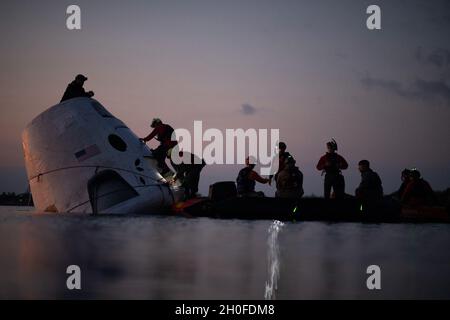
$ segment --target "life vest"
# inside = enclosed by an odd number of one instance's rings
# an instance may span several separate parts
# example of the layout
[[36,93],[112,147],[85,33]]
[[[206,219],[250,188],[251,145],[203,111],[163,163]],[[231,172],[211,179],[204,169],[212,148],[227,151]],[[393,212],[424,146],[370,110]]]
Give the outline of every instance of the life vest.
[[339,168],[339,159],[337,153],[328,153],[326,154],[327,160],[330,164],[329,166],[325,167],[325,170],[326,174],[338,174],[342,171]]
[[158,141],[165,142],[169,140],[171,140],[172,134],[174,131],[174,129],[169,125],[165,124],[161,124],[162,128],[162,129],[158,134],[156,138]]
[[290,176],[288,184],[289,189],[290,188],[302,188],[303,184],[303,175],[297,167],[290,169]]
[[299,167],[295,167],[291,168],[286,168],[278,174],[277,186],[280,190],[295,189],[301,189],[303,186],[303,175],[299,169],[297,168]]
[[237,184],[237,190],[238,194],[243,194],[256,191],[255,190],[256,181],[249,179],[249,175],[252,170],[251,168],[247,167],[240,170],[238,176],[236,180]]
[[418,179],[420,180],[410,182],[409,191],[407,195],[406,196],[410,198],[422,198],[424,199],[430,196],[429,186],[427,182],[426,182],[422,179]]

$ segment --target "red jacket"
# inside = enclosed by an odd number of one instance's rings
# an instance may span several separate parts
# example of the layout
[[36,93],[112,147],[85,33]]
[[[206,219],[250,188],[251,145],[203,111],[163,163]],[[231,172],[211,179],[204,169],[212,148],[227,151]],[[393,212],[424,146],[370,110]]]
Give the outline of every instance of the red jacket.
[[409,202],[412,204],[423,204],[432,203],[434,199],[434,193],[429,183],[423,179],[419,179],[417,180],[413,180],[408,183],[404,192],[402,196],[401,200],[405,202]]
[[177,144],[177,141],[172,141],[171,138],[172,134],[175,130],[169,125],[161,123],[161,124],[157,125],[149,135],[143,140],[148,141],[149,141],[156,137],[156,140],[160,141],[162,145],[169,146],[167,147],[172,147]]
[[341,170],[344,170],[348,168],[348,164],[346,160],[341,156],[336,153],[328,153],[328,152],[323,156],[321,157],[317,165],[317,169],[321,171],[324,170],[328,173],[337,173]]

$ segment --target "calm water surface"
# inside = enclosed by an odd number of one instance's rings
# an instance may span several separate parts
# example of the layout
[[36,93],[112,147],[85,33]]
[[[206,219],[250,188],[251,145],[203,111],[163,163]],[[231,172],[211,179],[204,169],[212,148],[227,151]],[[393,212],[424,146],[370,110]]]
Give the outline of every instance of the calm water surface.
[[[273,221],[252,221],[200,219],[148,216],[108,216],[98,217],[68,214],[34,214],[32,208],[0,207],[0,299],[22,298],[27,299],[47,298],[52,299],[80,298],[97,299],[113,298],[138,299],[264,299],[265,285],[268,280],[268,229]],[[285,224],[278,235],[280,271],[276,299],[311,299],[450,298],[450,225],[378,224],[304,222]],[[82,275],[82,290],[69,291],[66,287],[66,267],[73,264],[80,266]],[[366,286],[366,267],[374,264],[381,266],[381,290],[368,290]]]

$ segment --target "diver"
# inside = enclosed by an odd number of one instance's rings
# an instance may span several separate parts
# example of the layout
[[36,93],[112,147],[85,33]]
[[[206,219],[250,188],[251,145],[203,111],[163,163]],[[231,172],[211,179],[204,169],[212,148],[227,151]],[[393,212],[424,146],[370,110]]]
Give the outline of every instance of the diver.
[[93,91],[86,92],[84,88],[83,89],[84,82],[89,79],[82,74],[78,74],[75,78],[67,87],[60,102],[62,102],[66,100],[78,97],[91,97],[95,96]]
[[430,185],[427,181],[422,178],[420,172],[415,168],[410,170],[409,181],[401,198],[402,203],[413,206],[430,205],[434,204],[436,200],[436,197]]
[[300,198],[304,195],[303,186],[303,174],[295,164],[297,164],[293,157],[287,157],[284,161],[283,165],[283,169],[278,173],[276,180],[276,186],[277,190],[275,196],[281,198]]
[[383,193],[382,182],[378,174],[370,168],[370,164],[368,160],[361,160],[358,164],[358,169],[361,174],[361,181],[359,187],[356,189],[355,194],[356,197],[364,202],[377,202],[383,198]]
[[174,130],[170,125],[164,123],[158,118],[154,118],[151,123],[152,132],[144,138],[140,138],[141,141],[145,143],[155,138],[161,143],[156,149],[152,149],[152,153],[157,161],[160,172],[163,176],[170,172],[170,168],[166,165],[166,157],[169,157],[169,150],[179,143],[175,140],[171,140]]
[[[188,152],[179,151],[180,162],[176,163],[173,161],[173,157],[170,157],[170,161],[173,168],[175,169],[176,173],[173,179],[175,181],[180,181],[183,188],[185,192],[185,200],[191,199],[197,196],[199,182],[200,178],[200,174],[202,170],[206,165],[205,161],[201,159],[196,155]],[[185,158],[188,161],[184,161]]]
[[337,153],[338,148],[336,142],[333,138],[332,141],[326,143],[327,151],[325,155],[321,157],[316,167],[320,171],[325,172],[324,187],[324,195],[325,199],[330,199],[331,189],[332,188],[337,199],[344,198],[345,194],[345,182],[344,177],[340,171],[348,168],[348,164],[344,158]]
[[260,176],[257,172],[253,170],[255,166],[255,161],[253,157],[247,157],[245,161],[246,167],[240,170],[238,176],[236,180],[237,184],[237,190],[238,196],[245,197],[264,197],[264,193],[260,191],[261,192],[256,192],[255,189],[256,182],[263,183],[261,184],[271,183],[270,179],[264,178]]

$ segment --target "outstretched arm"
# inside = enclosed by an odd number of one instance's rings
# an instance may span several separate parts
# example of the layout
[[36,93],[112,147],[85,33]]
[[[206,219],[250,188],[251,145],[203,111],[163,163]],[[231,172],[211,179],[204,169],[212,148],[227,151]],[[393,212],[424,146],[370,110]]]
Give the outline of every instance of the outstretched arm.
[[262,177],[257,173],[255,171],[251,171],[249,175],[249,178],[258,182],[264,184],[268,183],[270,180]]
[[348,168],[348,164],[346,160],[341,156],[339,154],[339,168],[342,169],[346,169]]
[[157,135],[158,131],[157,133],[157,128],[155,128],[151,133],[144,138],[140,139],[145,142],[149,141],[154,138]]
[[326,160],[325,156],[322,156],[319,161],[316,167],[317,169],[317,170],[321,171],[325,169],[326,164]]

